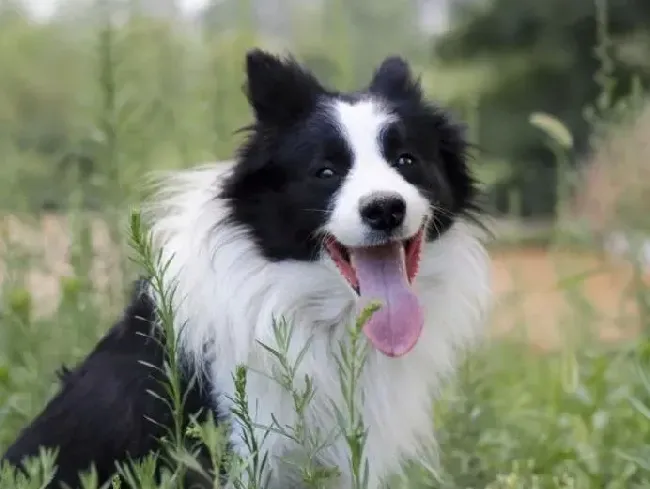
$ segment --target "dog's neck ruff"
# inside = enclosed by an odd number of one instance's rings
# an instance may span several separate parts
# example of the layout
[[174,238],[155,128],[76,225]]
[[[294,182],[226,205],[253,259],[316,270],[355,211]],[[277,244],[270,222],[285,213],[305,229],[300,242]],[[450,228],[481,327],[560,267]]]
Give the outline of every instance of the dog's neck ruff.
[[[214,388],[213,397],[220,415],[227,415],[233,388],[232,373],[238,364],[250,366],[248,385],[250,414],[260,425],[272,425],[272,415],[283,425],[293,425],[294,410],[290,396],[279,385],[254,371],[272,373],[274,360],[257,342],[274,346],[273,322],[280,317],[294,326],[291,355],[296,355],[311,336],[313,341],[296,377],[301,380],[307,373],[312,379],[317,394],[309,406],[308,420],[325,435],[337,424],[330,401],[341,402],[334,352],[356,315],[356,295],[328,262],[268,261],[261,255],[248,230],[232,221],[229,202],[218,198],[221,183],[231,170],[229,162],[174,174],[162,180],[159,195],[146,210],[155,246],[162,252],[163,263],[169,261],[165,279],[174,289],[175,323],[180,341],[181,355],[196,368],[205,368]],[[483,246],[470,225],[457,221],[441,238],[425,245],[415,286],[425,307],[426,320],[423,334],[414,349],[404,357],[392,359],[374,350],[370,352],[360,387],[364,397],[362,415],[369,432],[366,453],[370,467],[370,488],[378,488],[383,477],[400,469],[402,461],[419,457],[434,446],[431,404],[442,379],[452,373],[458,351],[472,344],[480,335],[490,303],[489,262]],[[269,450],[273,487],[285,488],[291,473],[279,458],[292,448],[290,441],[280,434],[270,433],[262,450]],[[344,470],[338,488],[349,487],[347,448],[341,438],[321,453],[322,462]],[[236,426],[231,437],[236,450],[246,454]]]

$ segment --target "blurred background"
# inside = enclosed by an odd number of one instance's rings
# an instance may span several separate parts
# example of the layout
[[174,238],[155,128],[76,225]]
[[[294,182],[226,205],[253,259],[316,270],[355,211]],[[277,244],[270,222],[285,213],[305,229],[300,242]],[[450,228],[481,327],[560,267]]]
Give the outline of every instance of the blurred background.
[[133,271],[126,243],[128,212],[143,197],[147,172],[230,158],[241,137],[233,132],[251,119],[242,91],[244,53],[252,46],[293,53],[328,84],[343,89],[360,88],[383,57],[397,53],[409,58],[427,93],[468,125],[475,170],[481,182],[495,240],[491,245],[497,303],[491,323],[492,339],[469,363],[436,412],[441,426],[442,481],[415,469],[410,487],[642,487],[649,477],[650,383],[645,376],[650,325],[650,110],[646,97],[650,73],[650,2],[644,0],[61,0],[0,0],[0,450],[55,389],[54,369],[63,361],[71,364],[87,352],[118,311]]

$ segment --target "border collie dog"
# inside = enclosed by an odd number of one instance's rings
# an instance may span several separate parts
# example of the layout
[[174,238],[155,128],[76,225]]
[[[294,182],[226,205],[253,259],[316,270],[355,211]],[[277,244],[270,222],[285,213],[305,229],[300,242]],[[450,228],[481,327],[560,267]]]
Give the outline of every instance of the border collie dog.
[[[369,488],[380,488],[387,474],[398,473],[404,461],[417,459],[433,446],[432,403],[443,379],[453,372],[456,355],[480,336],[490,304],[489,263],[478,222],[477,187],[468,167],[466,142],[461,131],[440,108],[427,101],[407,62],[397,56],[384,59],[365,88],[349,94],[328,89],[291,57],[280,57],[255,49],[246,54],[246,92],[255,118],[233,163],[217,163],[166,176],[146,212],[154,245],[169,264],[164,277],[175,289],[173,302],[184,379],[197,375],[202,382],[190,383],[186,412],[205,411],[219,421],[230,418],[234,370],[238,364],[250,367],[247,386],[251,417],[262,426],[295,424],[292,396],[267,376],[276,368],[276,359],[258,343],[274,345],[274,325],[279,317],[294,326],[290,362],[310,342],[295,378],[311,377],[315,392],[305,414],[309,428],[330,434],[338,422],[331,403],[342,404],[335,354],[360,310],[371,300],[383,304],[362,330],[370,348],[360,382],[361,413],[368,432]],[[3,456],[16,466],[42,446],[59,449],[53,488],[64,482],[75,488],[78,473],[94,465],[101,481],[109,480],[117,462],[136,459],[158,449],[157,441],[173,421],[168,408],[159,397],[164,395],[159,368],[164,360],[164,346],[154,337],[156,296],[143,280],[123,315],[80,366],[63,373],[61,389]],[[271,431],[261,447],[269,456],[269,489],[302,487],[286,457],[298,448],[284,435]],[[351,487],[346,441],[339,437],[319,453],[319,463],[339,468],[341,475],[333,488]],[[231,449],[247,457],[241,429],[234,420],[230,436]]]

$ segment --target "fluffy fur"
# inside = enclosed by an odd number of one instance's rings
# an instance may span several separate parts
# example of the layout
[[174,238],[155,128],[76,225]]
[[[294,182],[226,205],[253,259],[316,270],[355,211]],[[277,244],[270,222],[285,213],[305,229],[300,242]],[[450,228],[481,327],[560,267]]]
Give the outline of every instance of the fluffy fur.
[[[419,457],[434,444],[431,404],[443,378],[452,373],[458,351],[472,344],[481,331],[490,300],[488,259],[474,223],[476,190],[466,162],[466,146],[460,129],[439,109],[426,101],[406,62],[396,57],[384,61],[365,90],[346,94],[328,90],[296,62],[255,50],[247,55],[247,95],[256,118],[235,162],[208,165],[163,177],[156,197],[146,210],[155,245],[170,262],[165,280],[175,288],[176,325],[187,376],[198,373],[203,382],[192,388],[193,408],[204,407],[219,419],[229,416],[229,397],[233,395],[232,372],[239,363],[249,365],[248,393],[251,413],[260,425],[271,425],[272,415],[283,425],[295,422],[291,397],[263,374],[274,370],[274,359],[257,342],[273,345],[273,320],[281,317],[295,326],[291,355],[295,356],[309,338],[313,339],[296,378],[312,377],[316,393],[307,413],[311,427],[329,433],[337,423],[330,402],[341,402],[334,351],[359,310],[360,296],[341,273],[324,243],[329,237],[348,250],[410,240],[424,226],[426,237],[413,286],[424,307],[425,325],[415,347],[392,357],[372,348],[359,386],[364,398],[362,412],[369,431],[366,455],[370,463],[370,488],[379,488],[383,477],[399,470],[403,461]],[[79,368],[65,375],[63,389],[9,450],[6,457],[16,464],[40,445],[59,446],[60,480],[74,482],[73,474],[93,461],[102,467],[101,477],[108,477],[114,460],[139,457],[156,448],[157,430],[143,416],[167,423],[163,410],[145,391],[153,374],[137,363],[138,355],[154,366],[161,363],[159,342],[145,342],[142,323],[155,323],[152,309],[146,309],[151,293],[135,293],[130,310]],[[285,437],[271,432],[262,448],[270,453],[272,489],[296,488],[295,472],[279,459],[296,448]],[[337,489],[351,486],[345,445],[341,438],[321,452],[322,462],[344,470]],[[400,201],[404,212],[379,215],[393,223],[387,228],[371,223],[363,209],[369,202],[385,212],[387,198]],[[232,448],[247,456],[237,425],[231,434]]]

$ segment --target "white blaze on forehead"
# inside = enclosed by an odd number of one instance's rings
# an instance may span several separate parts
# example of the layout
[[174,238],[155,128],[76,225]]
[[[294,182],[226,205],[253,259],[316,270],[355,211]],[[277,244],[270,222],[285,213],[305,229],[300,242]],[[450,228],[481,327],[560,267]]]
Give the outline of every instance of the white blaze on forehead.
[[338,101],[335,106],[335,114],[339,125],[354,154],[355,158],[372,164],[383,159],[380,144],[381,131],[390,123],[395,121],[396,117],[385,110],[377,101],[370,99],[365,99],[355,103],[349,103],[342,101]]
[[428,205],[415,186],[411,185],[391,165],[383,155],[381,144],[381,133],[391,123],[397,120],[396,116],[390,113],[380,101],[370,98],[351,103],[337,100],[333,106],[334,117],[339,130],[349,146],[352,158],[352,165],[333,203],[333,210],[328,229],[344,246],[360,246],[365,244],[365,234],[367,230],[359,214],[359,203],[361,199],[375,192],[392,192],[398,194],[405,200],[407,207],[404,225],[404,235],[408,237],[414,235],[419,229],[428,210]]

